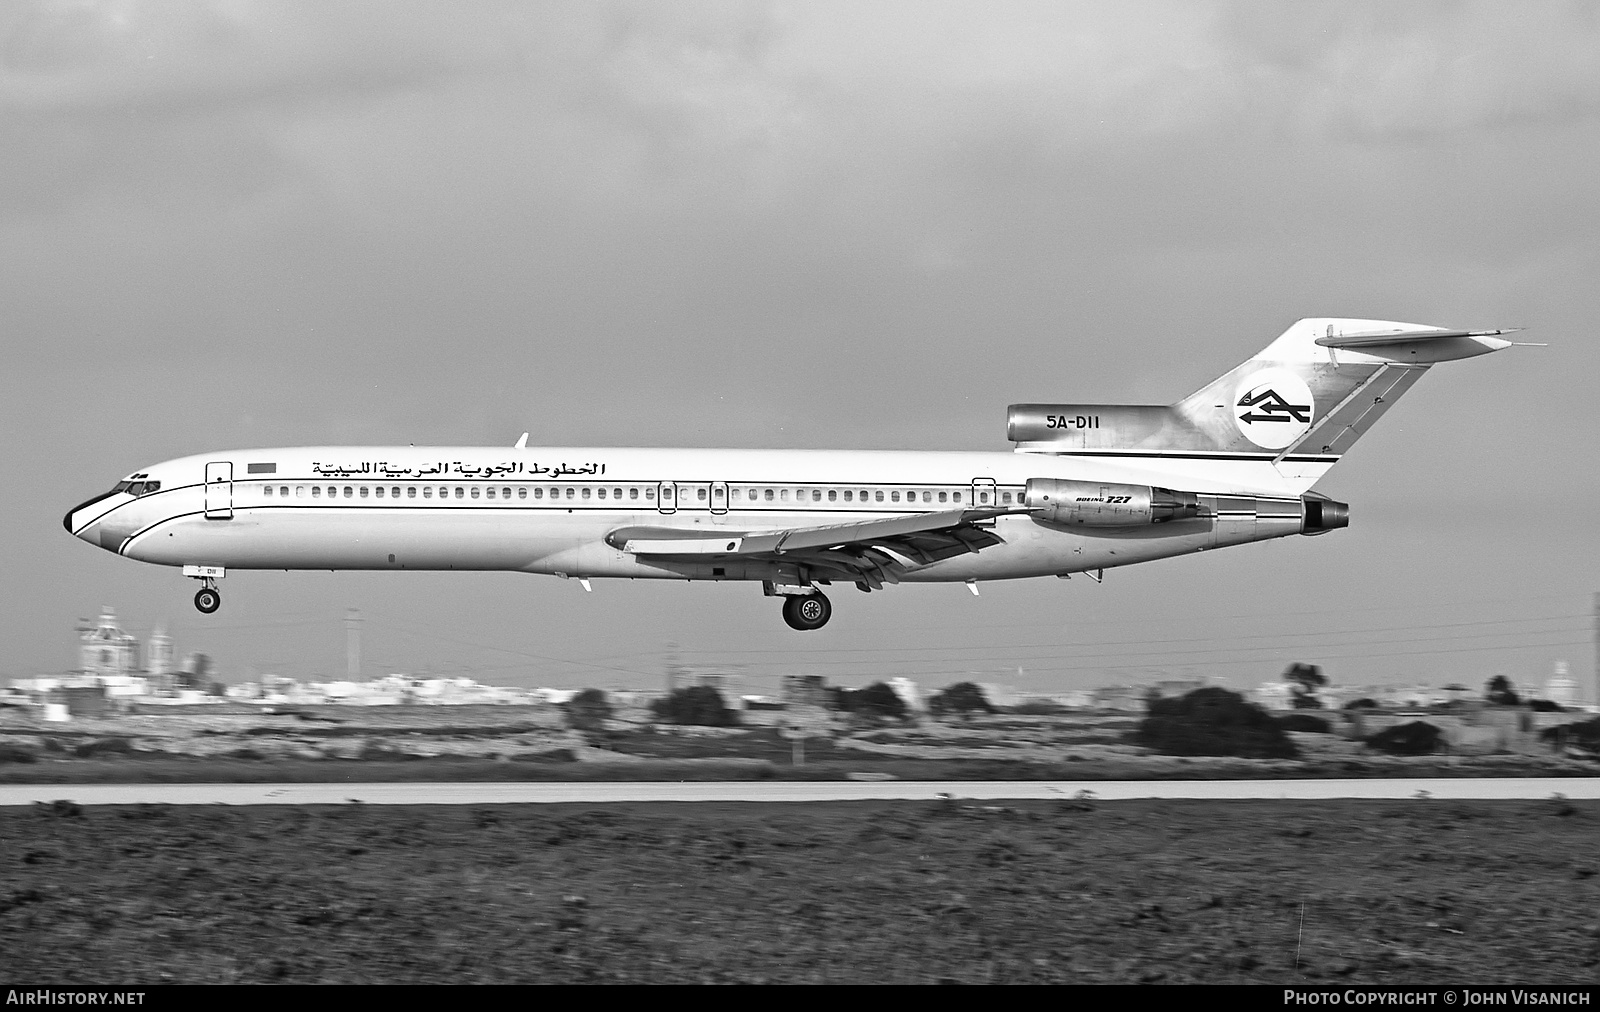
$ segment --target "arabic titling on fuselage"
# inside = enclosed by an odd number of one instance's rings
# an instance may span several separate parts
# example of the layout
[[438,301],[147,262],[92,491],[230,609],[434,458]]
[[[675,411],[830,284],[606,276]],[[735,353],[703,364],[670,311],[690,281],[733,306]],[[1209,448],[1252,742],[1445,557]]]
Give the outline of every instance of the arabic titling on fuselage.
[[868,592],[898,583],[982,581],[1082,574],[1098,579],[1106,569],[1297,534],[1318,535],[1348,525],[1350,509],[1311,488],[1430,366],[1510,347],[1501,330],[1455,330],[1382,320],[1301,319],[1256,356],[1172,405],[1013,404],[1007,416],[1011,452],[769,450],[529,447],[526,434],[512,447],[301,447],[215,451],[146,466],[68,512],[63,526],[78,538],[132,560],[175,567],[201,584],[194,603],[208,615],[220,606],[218,583],[231,570],[514,571],[576,579],[621,578],[752,582],[783,602],[782,615],[794,629],[818,629],[832,616],[826,588],[846,584]]

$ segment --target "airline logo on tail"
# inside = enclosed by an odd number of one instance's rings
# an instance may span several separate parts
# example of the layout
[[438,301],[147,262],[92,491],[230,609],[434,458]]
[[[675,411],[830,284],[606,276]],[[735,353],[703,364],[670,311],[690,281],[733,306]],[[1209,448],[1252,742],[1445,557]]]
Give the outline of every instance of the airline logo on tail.
[[1289,446],[1310,428],[1314,412],[1314,399],[1307,384],[1298,374],[1285,369],[1275,368],[1254,372],[1243,379],[1238,388],[1234,411],[1235,423],[1242,435],[1256,445],[1268,449],[1279,449]]

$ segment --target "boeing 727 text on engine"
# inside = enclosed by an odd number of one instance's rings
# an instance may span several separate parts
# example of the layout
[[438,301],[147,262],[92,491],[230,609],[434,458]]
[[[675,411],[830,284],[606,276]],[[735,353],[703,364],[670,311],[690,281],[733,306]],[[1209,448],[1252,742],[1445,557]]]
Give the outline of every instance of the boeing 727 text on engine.
[[1296,534],[1317,535],[1348,525],[1348,506],[1309,490],[1431,365],[1510,347],[1501,330],[1457,330],[1372,320],[1304,319],[1248,361],[1174,405],[1015,404],[1009,408],[1008,433],[1016,452],[972,452],[578,448],[490,447],[312,447],[218,451],[147,466],[67,513],[63,524],[72,535],[133,560],[176,567],[202,583],[194,604],[208,615],[221,605],[217,582],[230,570],[307,569],[516,571],[578,579],[633,578],[759,582],[794,629],[820,629],[833,610],[823,588],[841,582],[868,591],[903,582],[964,582],[1071,575]]

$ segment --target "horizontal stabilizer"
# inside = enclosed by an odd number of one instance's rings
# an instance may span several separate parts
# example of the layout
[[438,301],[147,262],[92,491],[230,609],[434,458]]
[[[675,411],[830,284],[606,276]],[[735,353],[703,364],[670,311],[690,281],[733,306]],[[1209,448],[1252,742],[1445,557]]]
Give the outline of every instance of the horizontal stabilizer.
[[1519,332],[1522,328],[1483,330],[1468,330],[1437,328],[1428,328],[1385,330],[1374,330],[1351,333],[1334,333],[1331,325],[1327,335],[1314,339],[1316,345],[1332,348],[1353,348],[1379,346],[1451,338],[1462,338],[1497,337],[1501,335]]

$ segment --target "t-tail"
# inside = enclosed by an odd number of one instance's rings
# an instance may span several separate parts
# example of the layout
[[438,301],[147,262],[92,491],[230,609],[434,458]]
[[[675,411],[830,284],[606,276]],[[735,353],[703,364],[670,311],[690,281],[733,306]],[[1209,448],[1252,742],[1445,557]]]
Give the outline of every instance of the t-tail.
[[1317,318],[1300,320],[1254,357],[1173,405],[1017,404],[1009,408],[1008,433],[1020,452],[1126,458],[1129,465],[1153,458],[1167,462],[1216,460],[1254,466],[1227,468],[1232,475],[1253,474],[1247,483],[1300,495],[1310,488],[1433,364],[1490,353],[1512,345],[1505,330],[1458,330],[1387,321]]

